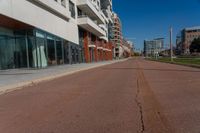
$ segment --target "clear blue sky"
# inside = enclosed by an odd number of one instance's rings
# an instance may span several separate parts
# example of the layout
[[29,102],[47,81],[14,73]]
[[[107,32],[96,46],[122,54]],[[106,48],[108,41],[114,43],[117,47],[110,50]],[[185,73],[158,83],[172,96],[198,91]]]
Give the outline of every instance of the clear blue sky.
[[126,38],[136,38],[136,39],[132,41],[136,44],[136,48],[143,48],[143,41],[146,39],[152,39],[160,37],[164,37],[165,39],[165,44],[169,44],[169,30],[170,24],[173,28],[173,35],[174,45],[175,43],[175,38],[178,32],[185,27],[200,26],[200,0],[113,0],[113,9],[119,16],[122,22],[123,28],[122,26],[123,34]]

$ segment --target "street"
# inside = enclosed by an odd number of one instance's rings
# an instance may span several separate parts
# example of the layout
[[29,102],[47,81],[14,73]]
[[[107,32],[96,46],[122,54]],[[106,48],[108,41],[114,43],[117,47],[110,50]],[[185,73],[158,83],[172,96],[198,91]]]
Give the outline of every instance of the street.
[[195,68],[156,62],[151,61],[147,61],[141,58],[133,58],[126,61],[113,64],[80,72],[53,80],[44,82],[5,94],[0,95],[0,133],[200,133],[200,70]]

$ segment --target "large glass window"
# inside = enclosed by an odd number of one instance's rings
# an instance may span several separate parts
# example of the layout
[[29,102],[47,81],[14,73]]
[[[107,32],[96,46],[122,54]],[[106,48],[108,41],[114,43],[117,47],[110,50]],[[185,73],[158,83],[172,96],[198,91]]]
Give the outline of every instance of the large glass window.
[[26,38],[23,36],[18,36],[17,38],[16,36],[15,44],[16,42],[15,46],[14,57],[15,68],[26,68],[27,66],[27,55],[26,42]]
[[65,64],[69,64],[70,63],[69,56],[69,47],[68,42],[65,41],[63,46],[64,50],[64,62]]
[[76,62],[76,56],[75,49],[72,45],[70,48],[71,48],[71,52],[72,62],[74,65]]
[[57,60],[57,61],[58,66],[59,64],[63,64],[64,63],[63,56],[63,50],[62,41],[60,40],[56,40],[56,46]]
[[71,17],[74,18],[76,17],[75,8],[75,6],[73,2],[69,0],[69,9],[71,13]]
[[51,65],[56,65],[57,64],[56,59],[55,42],[53,37],[49,36],[47,36],[47,42],[48,56],[48,64]]
[[36,49],[36,36],[35,38],[34,34],[33,30],[27,33],[28,48],[28,55],[29,63],[29,67],[33,68],[37,68],[38,66],[37,54]]
[[45,43],[45,34],[38,32],[36,32],[36,43],[37,47],[36,48],[36,52],[35,50],[33,54],[35,55],[32,57],[36,58],[35,61],[37,60],[38,62],[38,67],[42,68],[47,67],[48,63],[47,65],[47,51]]
[[10,69],[15,68],[14,59],[15,42],[15,39],[12,37],[1,35],[0,36],[0,69]]
[[77,63],[81,62],[79,60],[79,50],[77,46],[75,51],[76,57],[76,63]]
[[25,30],[15,31],[3,28],[1,28],[0,43],[0,69],[5,69],[20,68],[24,68],[28,67],[28,49],[26,33],[27,31]]
[[69,45],[69,42],[65,41],[62,39],[52,35],[50,35],[47,33],[36,29],[24,30],[15,31],[13,30],[4,30],[0,29],[0,69],[26,68],[44,68],[51,65],[68,64],[72,62],[75,63],[80,60],[79,57],[79,49],[78,49],[73,45]]

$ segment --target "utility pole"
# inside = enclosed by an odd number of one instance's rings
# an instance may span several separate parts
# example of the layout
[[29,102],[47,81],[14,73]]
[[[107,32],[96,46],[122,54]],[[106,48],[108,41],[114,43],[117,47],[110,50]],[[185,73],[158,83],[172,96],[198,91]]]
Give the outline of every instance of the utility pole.
[[171,26],[170,29],[170,58],[172,63],[173,59],[173,49],[172,38],[172,34],[173,30]]

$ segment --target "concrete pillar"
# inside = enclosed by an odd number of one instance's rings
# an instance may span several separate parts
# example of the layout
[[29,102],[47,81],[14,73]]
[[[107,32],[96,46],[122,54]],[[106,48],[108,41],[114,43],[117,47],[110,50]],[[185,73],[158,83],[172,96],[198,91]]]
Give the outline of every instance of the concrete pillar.
[[97,37],[95,37],[95,46],[97,47],[94,48],[95,60],[97,63],[98,61],[98,51],[97,46],[98,48],[97,41]]
[[72,64],[72,56],[71,43],[69,41],[68,46],[68,54],[69,64]]
[[[103,61],[103,49],[101,49],[101,61]],[[103,44],[101,40],[101,47],[103,47]]]
[[90,61],[90,56],[89,49],[88,44],[89,46],[89,36],[87,31],[85,31],[84,34],[84,54],[86,63],[89,63]]

